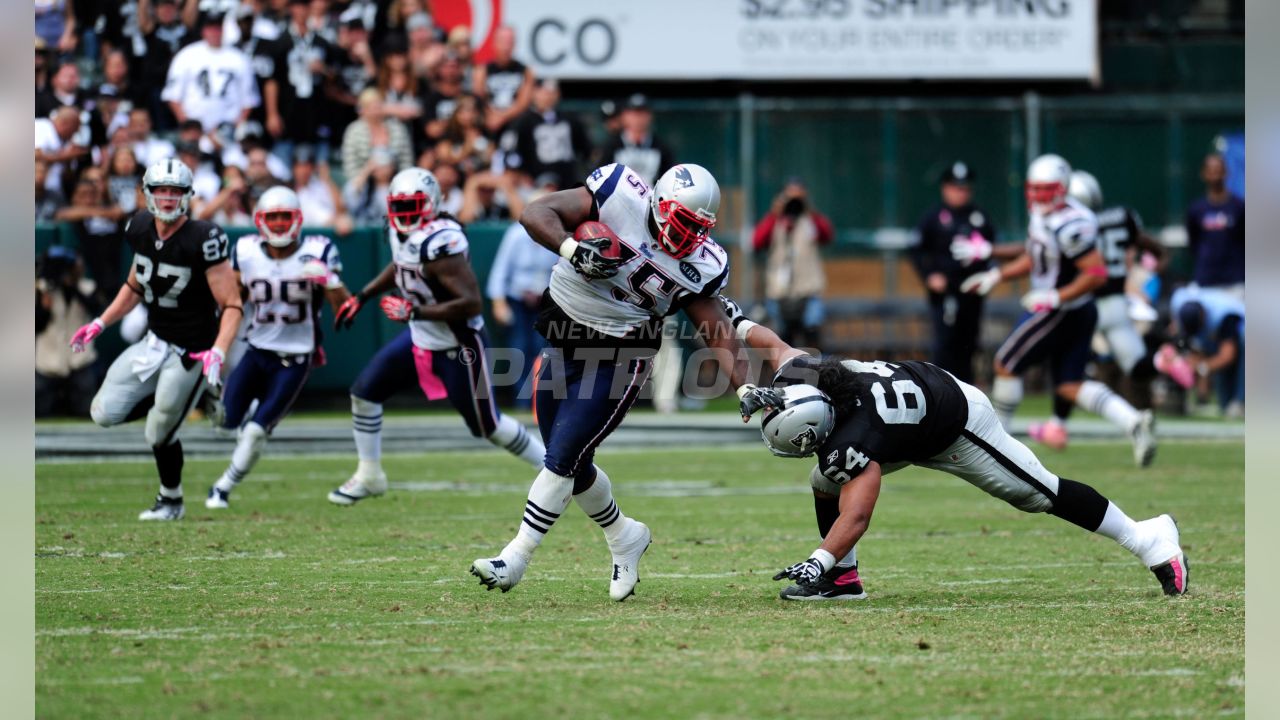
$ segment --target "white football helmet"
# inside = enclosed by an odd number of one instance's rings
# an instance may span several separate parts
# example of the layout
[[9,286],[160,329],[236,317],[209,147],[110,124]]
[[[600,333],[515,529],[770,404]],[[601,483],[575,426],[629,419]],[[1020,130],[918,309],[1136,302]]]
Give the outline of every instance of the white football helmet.
[[1068,193],[1071,197],[1093,210],[1098,210],[1103,204],[1103,195],[1099,182],[1091,173],[1081,170],[1077,170],[1071,173]]
[[[156,218],[165,222],[172,222],[187,213],[193,193],[193,174],[187,166],[176,158],[167,158],[151,164],[144,173],[142,185],[147,210]],[[165,210],[160,209],[153,192],[158,187],[173,187],[181,190],[182,194],[175,207]]]
[[389,186],[387,201],[388,220],[393,228],[402,233],[408,233],[421,228],[434,219],[439,212],[442,204],[442,195],[439,183],[434,174],[427,170],[415,166],[401,171],[394,176]]
[[774,455],[786,457],[803,457],[815,453],[832,432],[835,424],[835,411],[829,396],[813,385],[798,384],[781,389],[785,402],[783,409],[769,409],[761,422],[761,432],[766,445]]
[[264,192],[257,203],[254,214],[254,224],[270,245],[277,247],[286,247],[296,241],[303,223],[303,217],[298,197],[292,189],[284,186],[273,186]]
[[1035,212],[1046,213],[1061,206],[1064,202],[1068,192],[1072,171],[1068,162],[1060,156],[1052,154],[1046,154],[1035,159],[1028,168],[1025,186],[1026,197],[1029,209]]
[[704,241],[715,224],[720,202],[720,190],[717,182],[708,170],[696,164],[680,164],[669,169],[656,182],[650,196],[650,207],[653,220],[657,227],[659,244],[674,258],[686,258]]

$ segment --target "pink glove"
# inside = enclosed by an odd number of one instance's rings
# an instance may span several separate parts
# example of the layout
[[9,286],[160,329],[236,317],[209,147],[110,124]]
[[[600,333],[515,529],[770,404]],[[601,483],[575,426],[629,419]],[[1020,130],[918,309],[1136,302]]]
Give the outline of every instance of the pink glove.
[[1159,348],[1154,358],[1154,364],[1157,370],[1167,375],[1184,389],[1190,389],[1195,383],[1195,373],[1190,363],[1186,358],[1179,354],[1172,344],[1166,343]]
[[1061,303],[1059,294],[1057,290],[1049,289],[1037,289],[1029,291],[1022,299],[1021,303],[1026,310],[1033,313],[1046,312],[1057,309]]
[[406,322],[411,319],[412,314],[414,307],[410,301],[400,296],[389,295],[383,298],[380,302],[380,306],[387,318],[399,322]]
[[217,387],[221,384],[221,371],[225,356],[221,349],[214,347],[206,351],[189,353],[190,358],[201,361],[203,365],[203,372],[210,386]]
[[968,238],[957,237],[949,246],[954,259],[966,266],[976,262],[984,261],[990,258],[992,253],[992,244],[977,232],[973,231]]
[[73,352],[78,353],[82,352],[86,349],[86,345],[91,342],[103,332],[105,326],[99,317],[78,329],[74,334],[70,342],[70,346]]

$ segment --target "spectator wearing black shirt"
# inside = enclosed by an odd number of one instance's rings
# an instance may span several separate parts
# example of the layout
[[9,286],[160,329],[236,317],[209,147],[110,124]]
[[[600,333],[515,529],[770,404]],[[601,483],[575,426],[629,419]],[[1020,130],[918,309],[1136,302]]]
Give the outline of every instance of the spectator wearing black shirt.
[[508,26],[502,26],[495,31],[493,37],[493,60],[477,69],[474,79],[475,93],[486,103],[485,128],[492,137],[499,137],[506,128],[528,108],[531,102],[534,80],[533,70],[513,57],[516,40],[515,30]]
[[548,173],[555,174],[557,186],[565,188],[581,185],[583,175],[577,158],[588,158],[591,151],[590,142],[582,125],[575,118],[560,113],[557,108],[561,96],[557,80],[543,78],[536,83],[531,108],[517,120],[514,126],[514,147],[503,147],[507,166],[532,178]]
[[964,382],[974,382],[973,357],[978,347],[984,297],[975,293],[961,293],[959,287],[965,278],[990,268],[990,260],[979,261],[966,266],[954,259],[950,248],[953,240],[967,240],[976,235],[992,243],[996,238],[996,231],[987,214],[972,203],[972,185],[976,176],[964,162],[956,162],[945,171],[941,179],[942,202],[925,213],[917,227],[918,242],[910,249],[911,259],[927,291],[934,336],[931,362],[948,371]]
[[90,144],[92,148],[101,148],[107,145],[115,130],[128,124],[128,115],[121,111],[122,99],[119,91],[114,85],[104,84],[97,89],[95,107],[90,114],[89,122]]
[[437,69],[432,85],[432,90],[427,96],[424,102],[424,113],[419,127],[424,127],[427,142],[433,146],[443,139],[446,126],[456,107],[459,99],[466,94],[463,89],[463,65],[457,56],[451,53],[446,55]]
[[341,52],[335,53],[329,71],[335,81],[328,86],[329,109],[325,114],[325,123],[329,126],[334,137],[339,137],[357,117],[357,98],[376,83],[377,68],[369,44],[368,33],[359,9],[352,7],[343,12],[340,17],[337,46]]
[[309,0],[288,0],[289,26],[273,47],[274,73],[264,84],[264,103],[266,107],[266,129],[274,141],[273,151],[287,165],[291,165],[294,147],[309,146],[308,151],[318,160],[327,162],[330,152],[330,128],[320,122],[325,98],[326,68],[335,62],[336,49],[309,27]]
[[80,87],[81,77],[77,65],[70,60],[58,66],[50,81],[49,88],[35,97],[35,118],[49,118],[53,111],[61,107],[72,106],[84,109],[91,109],[93,104],[88,92]]
[[652,130],[653,116],[645,95],[637,93],[630,96],[620,113],[621,131],[610,139],[605,148],[601,164],[614,163],[625,165],[632,170],[647,184],[652,186],[658,176],[673,165],[671,154],[667,147],[655,138]]
[[200,38],[197,34],[181,22],[176,0],[155,0],[154,17],[148,12],[150,3],[146,0],[139,2],[138,25],[142,35],[141,43],[135,43],[135,55],[140,56],[142,61],[135,63],[135,83],[138,87],[138,92],[144,96],[154,124],[157,129],[167,131],[176,128],[177,122],[167,103],[161,100],[160,95],[165,85],[169,68],[174,56],[180,49]]
[[[417,128],[423,115],[425,99],[431,91],[426,81],[413,75],[407,54],[399,50],[385,54],[379,69],[377,88],[383,93],[383,108],[386,115],[400,121],[408,128]],[[419,132],[410,132],[415,157],[420,155],[427,145],[425,133]]]
[[104,304],[114,298],[123,281],[121,262],[123,251],[121,225],[126,215],[122,209],[108,202],[104,173],[99,167],[86,168],[76,186],[71,205],[59,211],[56,216],[57,220],[71,223],[90,274],[97,284],[98,300]]
[[1230,192],[1226,187],[1226,163],[1222,155],[1213,153],[1206,156],[1202,165],[1201,176],[1206,188],[1206,195],[1192,204],[1187,212],[1185,222],[1189,246],[1194,264],[1193,273],[1194,282],[1201,287],[1216,288],[1232,293],[1242,300],[1245,280],[1245,204],[1243,199]]

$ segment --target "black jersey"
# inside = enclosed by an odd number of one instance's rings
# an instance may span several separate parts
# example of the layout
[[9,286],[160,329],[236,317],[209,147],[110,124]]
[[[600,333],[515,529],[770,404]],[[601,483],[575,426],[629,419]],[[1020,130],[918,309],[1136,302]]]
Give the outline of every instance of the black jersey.
[[489,105],[500,110],[504,110],[512,106],[515,102],[526,75],[526,66],[520,62],[514,59],[505,65],[500,65],[496,62],[491,62],[486,65],[485,92],[487,93]]
[[[816,380],[818,388],[831,395],[837,410],[835,428],[818,451],[818,464],[824,476],[841,485],[857,476],[872,461],[885,464],[924,461],[941,453],[959,437],[968,419],[968,402],[957,380],[944,370],[930,363],[913,361],[896,362],[844,360],[840,364],[852,374],[830,383],[824,376]],[[814,377],[804,377],[817,361],[809,356],[801,356],[781,369],[774,385],[800,381],[814,382]]]
[[1095,298],[1123,293],[1127,271],[1127,253],[1142,232],[1142,222],[1140,216],[1132,209],[1122,206],[1116,206],[1102,210],[1097,213],[1099,246],[1107,271],[1107,282],[1094,293]]
[[125,230],[126,240],[134,252],[133,266],[149,312],[149,327],[160,339],[190,351],[202,351],[211,347],[219,330],[219,312],[205,275],[207,268],[227,261],[229,255],[228,238],[225,232],[214,223],[188,219],[176,233],[163,242],[159,240],[152,214],[142,209],[130,221]]

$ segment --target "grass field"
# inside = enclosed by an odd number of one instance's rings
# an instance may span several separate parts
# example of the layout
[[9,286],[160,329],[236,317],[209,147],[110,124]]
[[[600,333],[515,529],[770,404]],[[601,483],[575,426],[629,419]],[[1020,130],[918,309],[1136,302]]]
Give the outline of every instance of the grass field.
[[206,511],[200,498],[224,461],[187,461],[188,517],[179,524],[141,524],[134,519],[155,491],[151,463],[38,464],[36,521],[37,711],[40,717],[574,717],[1063,717],[1201,717],[1243,714],[1244,583],[1243,444],[1205,442],[1163,446],[1155,469],[1135,471],[1127,444],[1082,444],[1045,460],[1059,474],[1092,483],[1139,519],[1170,510],[1179,518],[1192,570],[1189,596],[1165,599],[1153,577],[1119,547],[1054,518],[1021,513],[950,476],[913,469],[889,476],[860,557],[870,601],[835,605],[782,603],[771,573],[806,556],[817,545],[805,462],[774,459],[759,447],[601,453],[623,510],[647,522],[655,534],[635,597],[620,605],[607,599],[609,556],[599,532],[579,511],[570,510],[540,550],[522,584],[511,593],[486,592],[466,573],[471,559],[497,552],[516,529],[530,472],[498,452],[395,456],[385,462],[391,481],[413,485],[351,509],[332,507],[323,496],[351,471],[350,458],[266,458],[224,512]]

